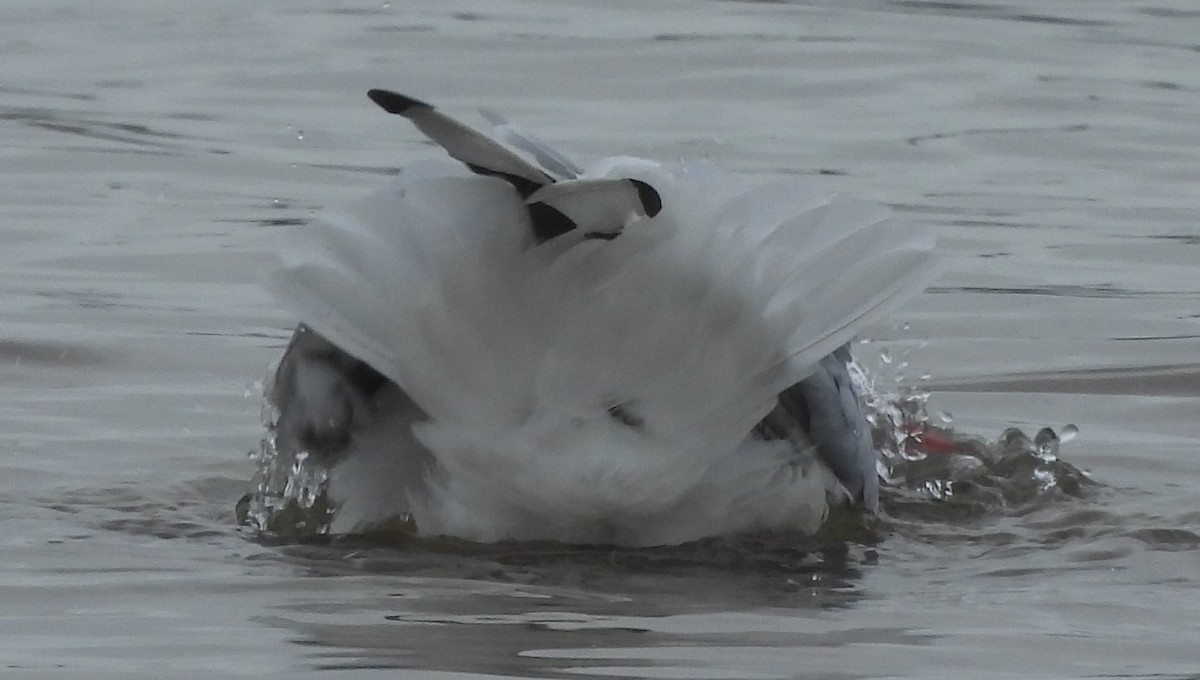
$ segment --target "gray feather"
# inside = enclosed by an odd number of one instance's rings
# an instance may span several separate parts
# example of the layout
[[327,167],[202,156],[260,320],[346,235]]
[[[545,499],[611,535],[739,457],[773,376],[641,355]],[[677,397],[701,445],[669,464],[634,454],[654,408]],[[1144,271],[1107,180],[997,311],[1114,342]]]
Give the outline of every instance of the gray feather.
[[879,483],[874,446],[864,413],[848,371],[850,357],[848,344],[821,360],[813,375],[782,392],[776,407],[756,428],[756,435],[768,439],[789,439],[799,447],[807,443],[813,447],[818,458],[835,476],[850,495],[853,501],[870,510],[878,507]]

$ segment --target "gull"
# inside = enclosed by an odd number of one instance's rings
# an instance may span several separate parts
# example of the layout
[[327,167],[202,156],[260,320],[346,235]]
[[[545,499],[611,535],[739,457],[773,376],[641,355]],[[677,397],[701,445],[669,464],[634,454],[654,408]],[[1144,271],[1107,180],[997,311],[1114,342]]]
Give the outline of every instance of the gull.
[[849,373],[851,339],[922,291],[938,272],[934,233],[875,205],[832,194],[793,178],[757,185],[704,161],[661,162],[619,155],[581,167],[534,135],[493,113],[483,114],[495,129],[486,135],[418,99],[376,88],[367,94],[384,111],[404,118],[449,156],[404,164],[397,176],[355,204],[328,211],[284,234],[269,287],[300,321],[267,389],[277,446],[327,465],[332,533],[361,532],[401,518],[421,534],[482,542],[538,540],[629,546],[673,545],[710,537],[764,531],[816,531],[835,503],[877,512],[879,500],[877,457],[862,404]]

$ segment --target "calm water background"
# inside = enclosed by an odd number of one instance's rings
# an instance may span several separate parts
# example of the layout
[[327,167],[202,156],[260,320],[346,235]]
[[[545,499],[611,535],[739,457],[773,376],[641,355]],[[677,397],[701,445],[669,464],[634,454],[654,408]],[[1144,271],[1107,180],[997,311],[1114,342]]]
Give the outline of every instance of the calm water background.
[[[1200,19],[1194,0],[892,1],[803,2],[459,0],[437,3],[322,1],[101,2],[5,0],[0,20],[0,677],[158,678],[266,676],[473,678],[499,676],[705,678],[1200,677]],[[931,411],[952,411],[956,428],[994,440],[1005,427],[1080,426],[1062,456],[1104,485],[1082,500],[1058,496],[962,518],[934,503],[889,521],[879,544],[785,560],[778,553],[612,554],[543,549],[272,543],[235,526],[233,508],[254,468],[245,456],[260,439],[258,382],[294,323],[258,288],[275,234],[322,207],[359,197],[402,160],[433,154],[403,122],[381,114],[362,95],[369,86],[395,87],[468,117],[478,105],[504,112],[581,159],[617,152],[658,157],[705,157],[752,176],[798,173],[829,187],[886,203],[938,226],[951,271],[857,352],[883,376],[932,390]]]

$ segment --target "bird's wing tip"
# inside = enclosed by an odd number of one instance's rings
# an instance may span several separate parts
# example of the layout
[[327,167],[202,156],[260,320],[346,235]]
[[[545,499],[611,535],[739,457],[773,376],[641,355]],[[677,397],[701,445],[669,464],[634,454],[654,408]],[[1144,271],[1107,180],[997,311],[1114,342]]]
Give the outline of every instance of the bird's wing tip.
[[658,191],[648,183],[640,180],[632,179],[627,180],[632,184],[636,191],[644,213],[647,217],[654,218],[662,209],[663,205],[661,197]]
[[367,91],[369,98],[388,113],[400,115],[406,115],[414,108],[433,108],[429,104],[411,97],[386,89],[374,88]]

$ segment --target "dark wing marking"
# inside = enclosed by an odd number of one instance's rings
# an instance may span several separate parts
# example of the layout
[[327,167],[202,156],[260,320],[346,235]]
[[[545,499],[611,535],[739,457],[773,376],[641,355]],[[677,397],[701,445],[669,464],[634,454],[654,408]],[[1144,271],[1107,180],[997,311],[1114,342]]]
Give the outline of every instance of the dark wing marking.
[[575,229],[576,225],[570,218],[555,208],[547,204],[539,203],[526,204],[529,213],[535,241],[540,244],[567,233]]
[[[642,181],[631,179],[597,179],[556,181],[552,177],[499,142],[442,113],[425,102],[386,89],[370,89],[368,95],[372,101],[389,113],[405,117],[430,139],[443,147],[450,156],[463,163],[475,174],[498,177],[512,185],[527,202],[534,238],[539,244],[581,227],[587,238],[611,239],[619,235],[631,215],[655,216],[662,208],[661,197],[653,187]],[[574,165],[542,144],[518,134],[516,138],[531,146],[536,157],[559,168],[560,172],[577,172]]]
[[430,139],[444,148],[450,156],[463,163],[475,173],[499,177],[511,183],[524,198],[543,186],[554,182],[553,178],[500,143],[446,115],[427,103],[388,90],[372,89],[367,92],[371,100],[389,113],[405,117]]
[[633,215],[652,217],[658,214],[662,208],[661,197],[651,185],[639,180],[623,178],[599,178],[563,181],[543,187],[525,199],[532,210],[536,206],[542,206],[539,210],[552,209],[554,214],[560,215],[575,227],[582,229],[586,237],[611,239],[617,237]]

